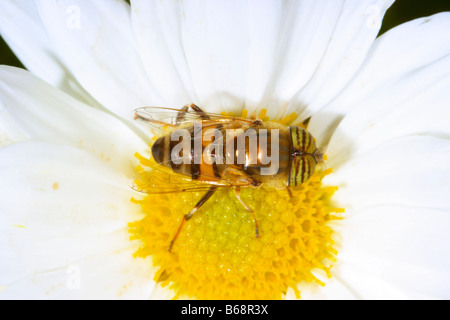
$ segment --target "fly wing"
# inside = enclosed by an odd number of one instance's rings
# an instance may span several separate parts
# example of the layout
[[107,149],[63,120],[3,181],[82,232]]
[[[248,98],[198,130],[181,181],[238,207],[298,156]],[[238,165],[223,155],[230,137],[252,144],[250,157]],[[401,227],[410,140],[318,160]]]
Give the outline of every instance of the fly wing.
[[142,107],[134,110],[134,119],[159,130],[170,131],[180,127],[188,126],[192,125],[194,121],[202,121],[203,126],[234,123],[237,126],[249,125],[261,120],[256,120],[213,113],[199,113],[191,110],[160,107]]
[[234,186],[224,181],[219,182],[211,181],[206,182],[196,181],[193,180],[174,173],[165,173],[155,170],[144,170],[135,175],[132,179],[132,189],[138,192],[150,194],[178,193],[181,192],[196,192],[210,189],[212,185],[223,188],[230,188]]
[[134,110],[134,119],[138,121],[155,129],[166,131],[172,131],[178,127],[176,120],[177,109],[164,108],[152,107],[142,107]]
[[132,184],[131,186],[135,191],[143,193],[152,194],[175,193],[180,192],[201,190],[206,189],[211,186],[207,184],[196,183],[191,180],[185,179],[181,179],[178,175],[166,173],[154,170],[145,170],[136,174],[132,179]]
[[214,180],[215,177],[211,176],[211,181],[200,181],[192,180],[190,177],[160,169],[150,168],[141,171],[132,178],[131,186],[135,191],[143,193],[152,194],[174,193],[181,192],[196,192],[210,189],[211,185],[220,188],[250,187],[255,186],[254,180],[241,171],[232,167],[228,167],[225,171],[222,178],[219,180]]

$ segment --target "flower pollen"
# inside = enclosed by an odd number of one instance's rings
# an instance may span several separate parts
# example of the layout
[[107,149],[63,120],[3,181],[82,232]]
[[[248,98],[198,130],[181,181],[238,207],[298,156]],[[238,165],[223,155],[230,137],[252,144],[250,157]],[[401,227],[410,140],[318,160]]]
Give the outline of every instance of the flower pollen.
[[[341,219],[340,214],[345,211],[332,205],[331,198],[338,187],[322,186],[322,179],[333,171],[328,169],[323,171],[317,170],[308,181],[290,190],[265,187],[242,189],[241,198],[253,210],[259,226],[259,237],[255,237],[255,223],[251,213],[247,211],[237,199],[233,190],[218,190],[191,219],[185,222],[171,252],[169,252],[169,245],[185,214],[193,208],[205,192],[186,192],[163,194],[148,194],[138,200],[133,198],[132,202],[140,205],[145,215],[144,219],[129,224],[132,241],[138,239],[142,244],[134,256],[144,258],[152,255],[154,266],[158,267],[154,280],[174,291],[174,298],[221,299],[283,299],[290,287],[299,299],[298,283],[307,282],[325,285],[312,274],[314,269],[321,269],[331,278],[330,270],[336,259],[337,252],[334,248],[333,233],[328,221]],[[136,155],[143,166],[156,166],[155,160]],[[291,115],[279,122],[287,125],[296,119],[296,115]],[[263,111],[259,118],[268,121]]]

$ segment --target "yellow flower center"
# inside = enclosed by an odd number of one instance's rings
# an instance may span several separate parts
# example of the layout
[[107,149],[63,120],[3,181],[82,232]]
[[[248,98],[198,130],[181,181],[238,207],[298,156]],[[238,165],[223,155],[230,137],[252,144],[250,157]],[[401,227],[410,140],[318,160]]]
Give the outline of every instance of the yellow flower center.
[[[336,260],[337,251],[333,247],[334,243],[332,239],[333,231],[327,222],[340,218],[339,214],[345,210],[333,207],[330,200],[337,187],[325,187],[321,182],[324,176],[332,172],[330,168],[324,171],[317,170],[307,182],[289,192],[263,186],[258,188],[242,189],[241,196],[242,201],[253,209],[259,225],[259,238],[255,237],[255,225],[252,215],[240,204],[232,190],[219,190],[184,224],[171,252],[168,250],[170,242],[177,231],[184,215],[192,209],[204,193],[189,192],[157,195],[149,194],[139,200],[132,199],[133,202],[139,204],[146,216],[141,220],[130,224],[131,239],[139,239],[142,244],[135,255],[137,257],[153,256],[153,264],[159,268],[153,279],[172,289],[176,298],[219,299],[280,299],[284,297],[288,289],[292,287],[298,299],[301,296],[296,284],[303,281],[325,285],[313,275],[312,269],[321,269],[330,277],[330,269]],[[145,166],[155,166],[154,161],[137,156]],[[279,122],[288,126],[297,115],[292,115]],[[268,122],[264,110],[259,118]]]

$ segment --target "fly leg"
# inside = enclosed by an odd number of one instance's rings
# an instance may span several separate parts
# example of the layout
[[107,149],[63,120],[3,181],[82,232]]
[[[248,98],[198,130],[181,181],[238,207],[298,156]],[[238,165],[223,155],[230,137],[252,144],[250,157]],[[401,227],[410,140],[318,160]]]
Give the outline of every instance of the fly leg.
[[254,214],[254,210],[244,203],[240,197],[240,191],[241,191],[240,187],[237,187],[233,190],[235,190],[235,193],[236,197],[239,201],[244,207],[247,211],[251,213],[255,223],[255,233],[257,239],[259,236],[259,230],[258,223]]
[[210,118],[201,108],[196,105],[192,103],[192,104],[186,106],[194,110],[198,115],[199,113],[200,118],[204,120],[210,120]]
[[179,125],[181,121],[183,121],[185,117],[185,115],[189,107],[189,105],[185,105],[178,113],[176,119],[176,125]]
[[182,220],[177,231],[170,244],[168,252],[169,251],[170,253],[174,244],[174,243],[178,236],[185,221],[188,221],[201,206],[213,195],[217,188],[216,186],[212,186],[206,193],[197,203],[194,207],[188,214],[184,215]]
[[179,112],[176,119],[177,124],[183,120],[184,120],[185,115],[187,112],[190,107],[193,110],[199,115],[200,119],[205,120],[210,120],[210,118],[207,113],[204,112],[201,108],[196,105],[192,103],[191,104],[185,105]]
[[292,192],[290,187],[287,187],[286,189],[290,197],[292,198],[293,196]]
[[301,123],[304,125],[305,129],[307,129],[311,118],[311,116],[307,118]]

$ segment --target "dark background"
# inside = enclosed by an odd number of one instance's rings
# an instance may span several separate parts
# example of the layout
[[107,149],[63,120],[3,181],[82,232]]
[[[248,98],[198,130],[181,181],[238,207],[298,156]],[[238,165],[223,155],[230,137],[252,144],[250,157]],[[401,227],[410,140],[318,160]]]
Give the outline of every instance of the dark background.
[[[381,34],[394,27],[400,24],[414,19],[420,17],[428,16],[443,11],[450,11],[450,0],[397,0],[387,12],[384,19],[380,32]],[[0,36],[0,64],[16,66],[24,68],[23,66],[7,46]]]

